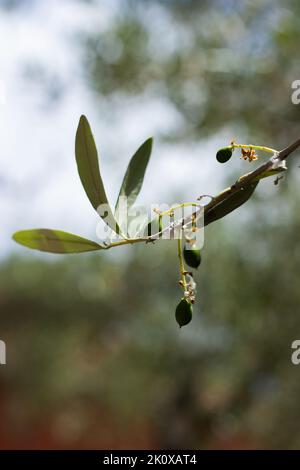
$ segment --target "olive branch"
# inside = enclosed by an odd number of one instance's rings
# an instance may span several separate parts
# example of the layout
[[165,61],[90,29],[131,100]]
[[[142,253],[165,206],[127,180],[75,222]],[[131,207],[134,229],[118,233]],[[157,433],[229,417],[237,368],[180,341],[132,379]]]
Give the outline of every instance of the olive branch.
[[[278,174],[287,170],[286,160],[300,145],[300,139],[280,151],[257,145],[239,144],[234,141],[228,146],[218,151],[216,157],[219,162],[224,163],[230,159],[235,149],[240,149],[242,153],[242,158],[252,161],[257,160],[256,150],[271,153],[270,159],[251,172],[241,176],[229,187],[225,189],[215,196],[210,196],[210,202],[203,206],[199,202],[204,196],[200,196],[197,202],[185,202],[163,212],[157,211],[155,217],[134,238],[123,229],[126,216],[120,209],[120,202],[122,197],[126,198],[129,209],[133,206],[140,192],[152,149],[152,138],[147,139],[139,148],[130,161],[123,180],[114,210],[112,210],[107,198],[99,167],[99,160],[95,141],[88,121],[85,116],[81,116],[76,133],[75,146],[75,153],[79,177],[86,193],[93,207],[108,226],[119,238],[115,241],[97,243],[80,236],[62,231],[44,228],[18,231],[13,236],[14,240],[25,247],[46,252],[64,254],[104,250],[123,245],[154,242],[177,231],[177,243],[179,262],[180,279],[179,283],[183,290],[184,294],[176,309],[176,319],[180,326],[186,325],[192,319],[192,305],[195,300],[196,285],[192,273],[186,270],[185,263],[192,268],[197,268],[201,262],[201,254],[192,233],[197,231],[197,221],[200,216],[204,216],[204,226],[222,218],[237,209],[249,200],[261,180]],[[174,220],[175,209],[192,208],[192,213],[187,216]],[[168,216],[170,221],[167,225],[163,227],[162,220],[164,216]],[[98,209],[103,206],[107,209],[103,214]],[[158,228],[152,234],[153,226]],[[183,238],[186,242],[183,248]]]

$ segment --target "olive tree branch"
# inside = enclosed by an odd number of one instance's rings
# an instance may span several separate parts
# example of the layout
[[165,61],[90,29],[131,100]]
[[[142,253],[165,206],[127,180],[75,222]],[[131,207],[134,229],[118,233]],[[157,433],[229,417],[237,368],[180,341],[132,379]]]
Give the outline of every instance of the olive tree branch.
[[[286,160],[296,149],[300,147],[300,139],[297,140],[285,148],[277,152],[275,151],[271,158],[252,172],[242,175],[229,187],[225,189],[212,199],[208,204],[204,206],[204,216],[205,215],[219,204],[240,191],[242,189],[246,189],[261,179],[275,175],[286,170]],[[152,242],[163,237],[164,234],[179,227],[189,227],[193,222],[193,218],[199,217],[203,209],[203,207],[196,210],[193,214],[172,223],[155,234],[145,237],[141,237],[117,241],[105,246],[106,249],[121,245],[132,244],[143,242]],[[184,203],[177,207],[184,207],[191,204]]]

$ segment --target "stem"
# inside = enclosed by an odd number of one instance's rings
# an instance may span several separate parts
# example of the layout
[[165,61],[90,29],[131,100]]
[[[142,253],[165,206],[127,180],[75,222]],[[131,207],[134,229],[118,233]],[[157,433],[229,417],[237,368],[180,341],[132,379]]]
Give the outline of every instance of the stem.
[[300,146],[300,139],[297,139],[296,141],[291,144],[287,147],[283,149],[279,152],[278,157],[281,161],[285,159]]
[[238,148],[243,148],[259,150],[264,151],[270,153],[276,153],[278,152],[274,149],[268,147],[255,145],[239,144],[234,143],[232,146],[233,149]]
[[178,252],[179,264],[181,279],[183,290],[186,291],[187,287],[185,275],[185,269],[183,257],[182,252],[182,237],[178,238],[177,243]]

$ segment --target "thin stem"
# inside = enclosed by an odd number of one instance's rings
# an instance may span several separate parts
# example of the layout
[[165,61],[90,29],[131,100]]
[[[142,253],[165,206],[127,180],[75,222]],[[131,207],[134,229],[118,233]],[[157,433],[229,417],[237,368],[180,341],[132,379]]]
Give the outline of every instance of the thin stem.
[[108,245],[107,245],[105,249],[109,249],[115,247],[129,244],[133,244],[142,242],[146,242],[150,240],[150,237],[143,237],[139,238],[132,238],[119,240],[115,242],[113,242]]
[[187,287],[185,275],[185,269],[183,257],[182,252],[182,239],[180,236],[177,241],[178,255],[179,260],[179,264],[181,279],[183,290],[186,291]]

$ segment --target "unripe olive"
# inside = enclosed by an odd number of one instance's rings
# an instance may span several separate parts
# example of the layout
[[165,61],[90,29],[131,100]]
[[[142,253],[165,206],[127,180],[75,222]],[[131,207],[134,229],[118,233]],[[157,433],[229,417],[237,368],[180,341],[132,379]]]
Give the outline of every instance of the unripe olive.
[[183,252],[185,263],[189,266],[193,268],[197,269],[201,263],[201,254],[200,250],[196,247],[185,245]]
[[191,321],[193,309],[191,303],[190,303],[184,298],[182,298],[177,306],[176,310],[175,315],[176,320],[180,327],[180,328],[185,325],[186,325]]
[[223,148],[222,148],[217,152],[216,157],[217,161],[221,163],[225,163],[231,158],[233,151],[232,152],[232,147],[225,147]]

